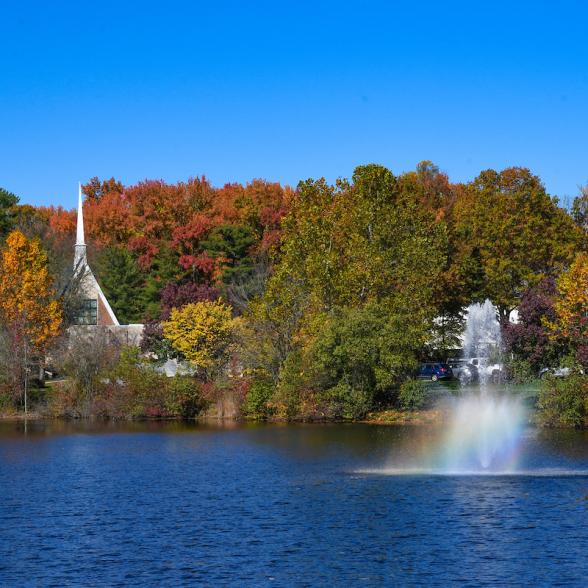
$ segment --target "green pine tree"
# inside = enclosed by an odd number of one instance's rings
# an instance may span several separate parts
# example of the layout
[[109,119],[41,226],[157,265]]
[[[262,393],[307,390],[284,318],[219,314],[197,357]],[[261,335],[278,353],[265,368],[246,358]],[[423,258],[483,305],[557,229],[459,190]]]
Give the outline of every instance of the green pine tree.
[[3,240],[10,231],[14,228],[15,222],[15,208],[18,203],[19,199],[16,195],[0,187],[0,240]]
[[108,246],[101,251],[98,258],[97,271],[97,276],[106,296],[110,303],[116,316],[122,324],[137,323],[142,321],[145,316],[145,302],[143,294],[144,278],[136,261],[132,254],[125,248],[114,246]]
[[221,280],[226,284],[243,281],[253,271],[253,262],[250,256],[250,250],[257,240],[253,231],[250,227],[235,225],[221,225],[213,230],[203,244],[204,249],[213,257],[222,256],[226,259]]
[[178,264],[178,253],[171,248],[163,246],[159,251],[152,261],[150,269],[145,281],[141,296],[144,309],[145,317],[149,319],[159,319],[160,313],[160,294],[162,289],[169,283],[182,278],[182,271]]

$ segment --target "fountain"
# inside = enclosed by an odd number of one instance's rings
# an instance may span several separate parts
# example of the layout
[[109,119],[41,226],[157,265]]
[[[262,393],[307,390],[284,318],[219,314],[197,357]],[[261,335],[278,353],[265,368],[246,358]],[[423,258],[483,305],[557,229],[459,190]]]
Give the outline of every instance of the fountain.
[[463,336],[463,355],[465,359],[475,362],[478,367],[480,385],[484,388],[488,383],[492,374],[491,361],[500,357],[501,353],[501,332],[497,317],[496,307],[487,299],[483,304],[471,304],[467,309],[465,330]]
[[467,309],[466,316],[466,325],[463,337],[463,347],[464,355],[469,356],[488,356],[493,350],[499,350],[501,343],[501,335],[500,326],[497,319],[497,310],[490,300],[486,299],[483,304],[472,303]]
[[490,385],[490,379],[499,364],[492,365],[500,356],[501,348],[501,333],[496,310],[491,301],[487,300],[482,304],[473,304],[468,307],[463,346],[464,357],[470,361],[477,360],[479,373],[479,389],[468,391],[456,400],[451,407],[448,426],[443,438],[441,455],[437,456],[438,466],[447,471],[454,472],[499,472],[510,471],[515,467],[515,459],[524,420],[524,410],[518,398],[498,390]]
[[501,346],[501,335],[496,309],[488,299],[482,304],[473,304],[468,308],[463,347],[464,360],[471,361],[476,357],[479,370],[478,386],[463,386],[459,396],[450,400],[447,409],[448,417],[440,437],[427,444],[426,452],[415,460],[413,456],[408,463],[398,464],[378,471],[394,475],[408,474],[461,475],[509,475],[517,472],[517,460],[521,444],[521,438],[525,417],[524,407],[518,398],[500,389],[490,381],[493,371],[499,365]]

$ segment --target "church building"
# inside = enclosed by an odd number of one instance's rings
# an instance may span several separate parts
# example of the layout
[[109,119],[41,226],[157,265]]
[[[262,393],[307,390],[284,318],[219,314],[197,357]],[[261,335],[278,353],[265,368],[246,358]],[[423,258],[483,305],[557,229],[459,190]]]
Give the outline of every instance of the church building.
[[73,280],[78,283],[77,289],[82,298],[74,326],[70,328],[78,335],[82,334],[88,331],[107,330],[122,343],[133,345],[138,345],[141,340],[143,329],[143,324],[121,325],[93,273],[87,261],[87,247],[85,241],[82,194],[80,185],[79,189],[78,200],[77,222]]

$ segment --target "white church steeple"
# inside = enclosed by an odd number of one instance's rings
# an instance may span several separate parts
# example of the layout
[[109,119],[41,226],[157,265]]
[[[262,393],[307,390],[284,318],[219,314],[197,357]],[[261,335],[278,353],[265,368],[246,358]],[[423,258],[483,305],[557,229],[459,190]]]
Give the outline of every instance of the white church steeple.
[[79,183],[78,200],[77,223],[76,239],[74,261],[74,270],[78,271],[87,265],[86,248],[84,231],[83,208],[81,185]]
[[74,275],[79,281],[79,293],[83,298],[83,311],[76,324],[83,325],[121,326],[87,262],[87,256],[84,229],[83,207],[81,183],[78,190],[78,204],[77,217],[76,240],[74,258]]

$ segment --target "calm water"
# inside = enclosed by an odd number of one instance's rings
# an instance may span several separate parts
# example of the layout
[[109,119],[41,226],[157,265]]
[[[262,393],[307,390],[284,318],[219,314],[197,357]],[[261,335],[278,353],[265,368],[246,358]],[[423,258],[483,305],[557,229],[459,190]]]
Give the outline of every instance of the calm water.
[[387,466],[418,459],[436,444],[435,429],[357,425],[235,426],[222,428],[155,424],[106,426],[59,423],[29,423],[26,435],[22,424],[0,423],[0,586],[342,586],[552,585],[585,586],[588,570],[588,433],[526,431],[518,465],[520,475],[480,476],[386,475]]

